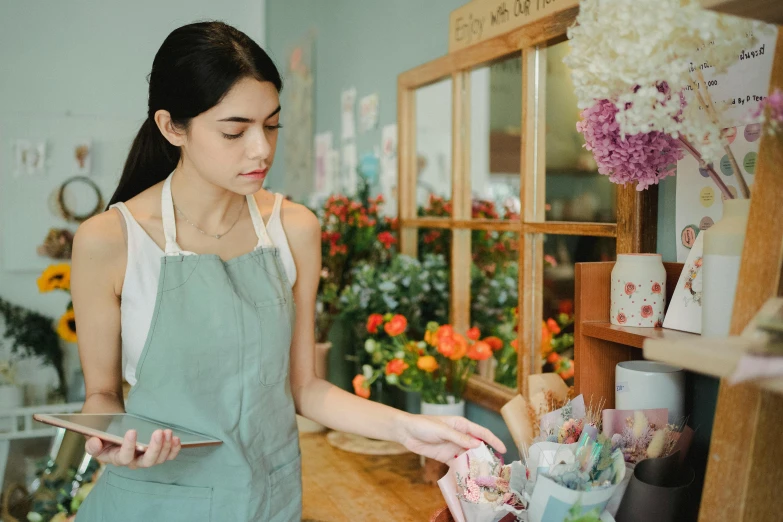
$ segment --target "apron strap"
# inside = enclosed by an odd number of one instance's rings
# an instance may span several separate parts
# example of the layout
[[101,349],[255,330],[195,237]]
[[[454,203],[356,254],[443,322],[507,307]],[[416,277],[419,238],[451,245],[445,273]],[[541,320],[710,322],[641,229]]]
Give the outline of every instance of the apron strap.
[[247,202],[250,215],[258,238],[258,242],[256,248],[265,247],[275,247],[269,235],[265,224],[259,210],[257,202],[253,194],[247,194]]
[[161,196],[161,204],[163,228],[165,240],[165,255],[179,255],[182,251],[181,247],[177,244],[176,237],[176,224],[174,207],[171,189],[172,172],[166,179],[163,186]]

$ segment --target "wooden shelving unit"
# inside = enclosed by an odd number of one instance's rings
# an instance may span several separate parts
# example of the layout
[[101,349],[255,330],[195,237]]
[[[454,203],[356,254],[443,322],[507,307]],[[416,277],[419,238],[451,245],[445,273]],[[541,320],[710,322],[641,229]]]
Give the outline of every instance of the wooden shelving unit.
[[[646,340],[651,339],[684,342],[701,339],[699,335],[661,328],[643,328],[614,326],[609,321],[611,274],[614,262],[578,263],[575,270],[576,289],[575,346],[575,389],[589,400],[597,401],[603,399],[606,408],[614,408],[615,384],[614,380],[616,364],[623,361],[643,359],[642,349]],[[667,274],[667,305],[670,299],[683,267],[681,263],[664,263]]]

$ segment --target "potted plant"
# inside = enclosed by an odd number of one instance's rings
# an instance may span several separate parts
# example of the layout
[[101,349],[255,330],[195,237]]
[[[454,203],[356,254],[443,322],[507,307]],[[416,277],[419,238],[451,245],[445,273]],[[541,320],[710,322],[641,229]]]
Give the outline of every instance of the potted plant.
[[353,378],[354,393],[365,398],[369,398],[371,385],[381,377],[389,384],[404,390],[421,393],[422,414],[464,416],[465,408],[463,396],[468,380],[475,371],[477,362],[492,357],[493,350],[489,340],[480,340],[480,331],[474,327],[463,335],[454,331],[451,325],[432,322],[427,325],[423,338],[408,338],[408,320],[401,314],[373,314],[368,317],[366,328],[371,335],[365,342],[365,351],[372,356],[372,363],[364,365],[362,371]]
[[58,393],[60,399],[67,397],[67,391],[64,367],[63,353],[59,338],[52,326],[52,319],[43,315],[20,306],[14,305],[0,298],[0,317],[4,318],[5,326],[4,337],[11,341],[11,353],[20,355],[24,357],[39,357],[54,368],[59,378]]
[[[364,364],[373,364],[373,355],[363,349],[367,337],[376,333],[365,328],[367,318],[373,311],[405,316],[409,335],[422,339],[428,323],[432,321],[441,323],[447,321],[449,297],[449,274],[443,256],[428,254],[420,261],[405,255],[396,255],[388,266],[378,266],[366,261],[355,267],[351,285],[345,288],[340,298],[341,316],[346,323],[355,325],[353,333],[355,352],[348,356],[354,365],[351,375],[361,371]],[[403,407],[404,398],[381,378],[374,382],[372,399],[392,406]]]

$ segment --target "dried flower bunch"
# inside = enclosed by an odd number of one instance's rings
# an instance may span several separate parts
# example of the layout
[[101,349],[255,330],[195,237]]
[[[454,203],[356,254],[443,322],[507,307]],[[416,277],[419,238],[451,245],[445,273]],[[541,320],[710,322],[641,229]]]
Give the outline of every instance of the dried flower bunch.
[[496,457],[489,461],[472,458],[468,455],[469,471],[467,475],[457,474],[458,494],[459,498],[471,503],[514,504],[521,504],[521,500],[510,490],[511,465],[503,465],[501,460]]
[[611,439],[612,447],[621,451],[626,462],[636,463],[647,458],[665,457],[672,454],[683,426],[669,424],[659,427],[649,422],[643,411],[635,411],[633,417],[626,418],[626,425],[621,433],[615,433]]

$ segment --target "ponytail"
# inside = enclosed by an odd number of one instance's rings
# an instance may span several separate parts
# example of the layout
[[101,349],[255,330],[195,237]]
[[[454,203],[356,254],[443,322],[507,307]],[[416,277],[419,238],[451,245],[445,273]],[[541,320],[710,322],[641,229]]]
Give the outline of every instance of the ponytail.
[[164,180],[175,168],[179,160],[180,154],[179,149],[166,140],[152,118],[146,118],[133,142],[117,188],[108,205],[120,202],[124,202],[154,185]]

